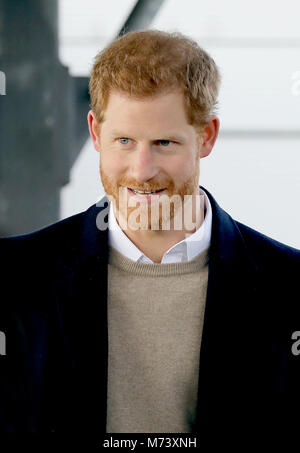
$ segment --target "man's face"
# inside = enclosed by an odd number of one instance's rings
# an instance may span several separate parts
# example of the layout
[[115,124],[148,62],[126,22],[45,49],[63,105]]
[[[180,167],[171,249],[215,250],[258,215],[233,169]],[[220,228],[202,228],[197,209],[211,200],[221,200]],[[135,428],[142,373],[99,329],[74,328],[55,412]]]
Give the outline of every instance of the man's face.
[[[169,204],[170,208],[168,214],[159,209],[159,228],[151,229],[162,229],[162,221],[166,216],[172,219],[182,208],[184,204],[184,196],[198,194],[200,153],[201,147],[200,139],[193,126],[188,124],[184,108],[184,98],[182,92],[176,91],[166,94],[160,94],[155,97],[137,100],[117,91],[112,91],[109,98],[104,120],[97,131],[99,139],[95,146],[100,153],[100,171],[102,183],[106,194],[116,202],[116,206],[120,211],[121,217],[131,224],[129,217],[132,212],[140,207],[148,212],[147,220],[140,229],[150,229],[152,203],[157,201],[160,197],[134,195],[130,188],[145,191],[153,191],[164,189],[160,196],[162,201],[166,194],[169,199],[174,195],[179,195],[180,205],[176,202]],[[139,224],[143,224],[141,216]],[[135,201],[141,200],[140,204]]]

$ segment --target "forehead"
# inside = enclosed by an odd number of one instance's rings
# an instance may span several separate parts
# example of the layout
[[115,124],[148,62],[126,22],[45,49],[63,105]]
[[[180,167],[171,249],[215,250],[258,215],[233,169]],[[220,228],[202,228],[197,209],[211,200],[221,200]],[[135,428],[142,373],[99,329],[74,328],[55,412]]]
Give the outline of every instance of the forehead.
[[170,92],[157,94],[154,96],[139,98],[134,97],[122,92],[114,90],[110,93],[103,120],[115,125],[130,124],[137,125],[142,124],[151,128],[160,124],[164,127],[168,126],[181,127],[184,125],[189,126],[187,120],[184,101],[184,96],[181,91],[175,90]]

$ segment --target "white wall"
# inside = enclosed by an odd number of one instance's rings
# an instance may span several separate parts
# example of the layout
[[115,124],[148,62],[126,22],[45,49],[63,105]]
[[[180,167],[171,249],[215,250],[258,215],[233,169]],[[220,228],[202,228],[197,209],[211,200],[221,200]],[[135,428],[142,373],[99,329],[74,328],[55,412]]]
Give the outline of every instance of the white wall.
[[[196,1],[168,0],[164,4],[153,23],[152,27],[172,31],[178,30],[191,36],[213,56],[222,74],[222,84],[219,100],[220,134],[211,155],[200,161],[200,184],[209,189],[220,205],[236,219],[280,241],[300,249],[300,215],[299,211],[300,177],[300,2],[295,0],[276,3],[270,0],[246,2],[235,0]],[[73,74],[88,75],[93,56],[114,37],[133,1],[101,2],[87,0],[83,3],[75,0],[63,0],[61,12],[61,59],[69,66]],[[70,184],[62,190],[62,218],[86,209],[104,194],[99,174],[99,157],[89,139],[72,171]]]

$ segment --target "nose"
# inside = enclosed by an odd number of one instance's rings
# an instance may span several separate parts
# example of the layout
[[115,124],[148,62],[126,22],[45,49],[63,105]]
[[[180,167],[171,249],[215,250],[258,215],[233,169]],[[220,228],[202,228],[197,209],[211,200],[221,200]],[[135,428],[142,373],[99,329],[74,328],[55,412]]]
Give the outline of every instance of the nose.
[[157,165],[156,163],[155,152],[153,148],[150,144],[145,143],[141,143],[136,149],[132,156],[131,166],[131,176],[138,182],[142,183],[147,181],[153,178],[157,175],[158,171]]

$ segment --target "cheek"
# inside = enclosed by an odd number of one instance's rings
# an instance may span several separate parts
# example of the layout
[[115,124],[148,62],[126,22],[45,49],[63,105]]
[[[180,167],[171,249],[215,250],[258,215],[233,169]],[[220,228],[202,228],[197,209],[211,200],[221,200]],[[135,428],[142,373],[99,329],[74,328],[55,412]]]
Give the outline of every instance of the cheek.
[[116,153],[114,155],[113,150],[106,149],[104,153],[102,150],[100,157],[100,164],[104,170],[107,174],[114,175],[122,173],[123,169],[124,169],[125,165],[124,159],[119,159]]
[[168,172],[175,180],[175,178],[179,180],[185,179],[186,176],[191,174],[194,170],[194,160],[190,157],[185,156],[171,162],[168,168]]

